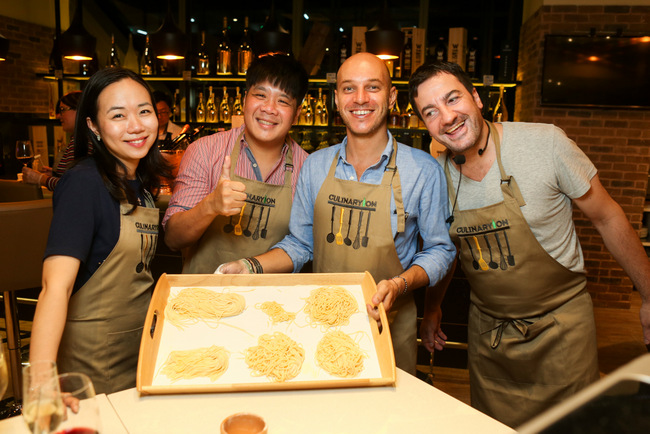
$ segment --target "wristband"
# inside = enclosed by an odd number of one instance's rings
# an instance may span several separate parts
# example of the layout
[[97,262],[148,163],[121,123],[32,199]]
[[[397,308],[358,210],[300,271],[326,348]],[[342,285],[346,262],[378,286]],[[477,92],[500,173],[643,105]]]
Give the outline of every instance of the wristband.
[[251,263],[248,259],[249,258],[244,258],[240,261],[242,261],[249,273],[250,274],[255,274],[253,267]]
[[263,269],[261,264],[258,259],[254,257],[250,257],[249,259],[252,263],[255,269],[256,274],[263,274]]
[[[408,283],[406,279],[402,276],[401,275],[397,275],[392,278],[393,279],[399,278],[403,280],[405,285],[403,292],[402,291],[401,295],[407,294],[406,293],[408,289]],[[399,288],[399,285],[398,286]]]

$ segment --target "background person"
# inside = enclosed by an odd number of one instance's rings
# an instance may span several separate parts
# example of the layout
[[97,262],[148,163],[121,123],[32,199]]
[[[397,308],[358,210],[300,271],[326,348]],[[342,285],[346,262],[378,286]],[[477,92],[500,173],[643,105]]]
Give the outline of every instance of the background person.
[[165,227],[165,241],[170,248],[176,250],[183,249],[183,273],[213,273],[221,263],[266,251],[288,233],[289,218],[299,173],[308,154],[287,134],[300,113],[300,105],[307,91],[308,76],[302,65],[293,58],[285,55],[271,55],[258,58],[251,63],[246,76],[246,93],[243,104],[244,126],[205,137],[192,143],[184,154],[169,205],[162,223]]
[[167,93],[160,91],[154,91],[153,93],[159,125],[158,130],[158,138],[161,142],[170,141],[177,137],[183,128],[171,121],[170,118],[172,114],[172,108],[173,106],[171,98]]
[[[75,159],[75,146],[74,135],[72,135],[67,146],[64,151],[55,168],[44,166],[38,170],[34,170],[28,167],[23,167],[22,171],[23,175],[23,182],[47,187],[49,191],[53,191],[60,178],[66,170],[70,168]],[[82,93],[81,91],[72,91],[61,97],[56,106],[56,116],[61,123],[63,131],[69,134],[74,134],[77,109]]]
[[[361,272],[368,270],[377,282],[377,291],[367,308],[373,319],[380,320],[376,307],[381,302],[390,313],[391,333],[397,366],[415,376],[417,348],[416,311],[412,290],[437,282],[445,275],[455,256],[455,250],[449,238],[445,221],[447,196],[442,169],[431,156],[421,151],[396,142],[387,129],[387,116],[396,99],[396,93],[385,65],[377,56],[363,52],[348,58],[338,70],[335,102],[346,127],[347,136],[342,143],[311,154],[303,167],[291,215],[290,234],[268,252],[256,257],[265,273],[299,271],[306,262],[313,259],[314,272]],[[225,264],[221,271],[225,273],[246,272],[246,260]],[[423,240],[422,250],[418,252],[418,234]],[[341,236],[337,242],[334,232],[338,229]]]
[[155,145],[158,123],[150,90],[141,78],[129,70],[118,68],[106,68],[95,73],[88,82],[80,102],[75,134],[79,144],[92,142],[94,152],[65,173],[53,196],[54,213],[43,265],[43,288],[39,296],[33,323],[30,353],[30,360],[57,360],[59,372],[83,372],[91,378],[97,393],[110,393],[134,386],[142,326],[150,302],[153,279],[147,262],[154,254],[158,233],[159,211],[154,206],[153,194],[157,192],[159,175],[166,175],[166,165]]
[[[468,341],[471,402],[474,407],[513,427],[519,425],[599,378],[595,327],[591,297],[587,291],[583,256],[572,218],[572,201],[590,219],[603,238],[608,249],[630,277],[642,296],[641,319],[645,344],[650,343],[650,263],[640,242],[621,208],[604,189],[590,160],[560,129],[552,125],[508,122],[493,124],[486,122],[481,115],[482,102],[468,77],[457,64],[442,62],[420,66],[411,77],[409,85],[411,102],[433,138],[449,150],[438,159],[445,169],[453,218],[450,233],[460,252],[460,262],[471,288]],[[440,304],[449,279],[428,294],[421,336],[430,351],[443,348],[446,337],[440,329]]]

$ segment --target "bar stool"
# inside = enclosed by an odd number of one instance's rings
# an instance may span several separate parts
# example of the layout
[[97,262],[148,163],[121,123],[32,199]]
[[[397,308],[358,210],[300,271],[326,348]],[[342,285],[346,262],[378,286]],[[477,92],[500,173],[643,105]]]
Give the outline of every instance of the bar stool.
[[8,364],[15,401],[19,402],[22,398],[22,380],[20,334],[17,312],[16,290],[41,287],[42,281],[42,262],[52,217],[52,199],[42,199],[18,202],[10,202],[0,203],[0,272],[0,291],[3,295],[6,327],[7,331],[7,344],[9,352]]

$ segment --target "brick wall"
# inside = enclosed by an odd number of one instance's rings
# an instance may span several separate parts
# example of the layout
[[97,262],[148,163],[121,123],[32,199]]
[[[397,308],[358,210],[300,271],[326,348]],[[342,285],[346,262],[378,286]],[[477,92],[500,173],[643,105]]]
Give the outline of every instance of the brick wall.
[[54,29],[47,27],[18,20],[0,15],[0,33],[10,40],[9,54],[6,61],[0,63],[0,113],[24,113],[49,115],[48,105],[49,101],[48,90],[48,85],[43,79],[36,76],[36,72],[47,72],[50,52],[52,48]]
[[[619,28],[623,30],[623,35],[637,35],[644,32],[650,34],[650,6],[543,6],[523,24],[520,39],[518,74],[517,78],[523,84],[518,88],[514,116],[518,121],[552,123],[563,129],[593,161],[597,168],[603,185],[624,210],[635,229],[639,230],[641,225],[650,165],[650,110],[626,110],[542,107],[540,103],[544,36],[548,34],[587,34],[592,27],[598,32],[614,33]],[[584,251],[588,278],[588,287],[596,306],[629,308],[632,284],[605,248],[602,239],[590,222],[581,212],[575,210],[574,215],[579,236]]]

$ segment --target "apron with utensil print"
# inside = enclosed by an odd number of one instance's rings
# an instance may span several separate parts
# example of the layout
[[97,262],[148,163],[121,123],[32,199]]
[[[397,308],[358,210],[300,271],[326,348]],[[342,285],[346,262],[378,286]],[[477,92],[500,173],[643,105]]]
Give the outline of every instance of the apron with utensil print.
[[[510,426],[515,427],[598,379],[597,348],[591,296],[585,291],[586,279],[584,274],[571,271],[552,258],[537,241],[519,207],[526,205],[514,178],[506,175],[501,160],[499,135],[490,123],[494,140],[501,180],[502,202],[481,208],[466,210],[457,209],[449,234],[459,248],[461,266],[470,283],[471,289],[468,340],[471,402],[472,406]],[[455,194],[447,159],[445,165],[450,202],[455,203]]]
[[220,264],[264,253],[288,234],[292,200],[292,182],[293,169],[292,148],[290,144],[284,162],[285,176],[283,185],[275,185],[245,178],[235,175],[235,169],[240,153],[243,130],[231,152],[231,179],[244,184],[247,198],[244,206],[239,214],[234,216],[217,216],[210,225],[196,244],[184,252],[183,273],[198,274],[212,274]]
[[[314,236],[314,271],[324,273],[369,271],[376,282],[390,278],[404,271],[396,251],[391,228],[391,191],[394,196],[397,210],[398,232],[404,232],[405,216],[399,175],[396,165],[397,146],[393,140],[393,152],[383,176],[381,184],[375,185],[335,178],[335,171],[339,157],[337,153],[330,167],[328,175],[321,188],[315,201],[313,230]],[[411,291],[397,298],[389,313],[390,329],[397,366],[415,376],[415,372],[417,345],[416,336],[416,308]],[[361,311],[366,306],[360,306]]]
[[66,324],[59,348],[57,364],[60,372],[83,372],[90,376],[97,393],[110,393],[133,387],[136,383],[136,372],[141,336],[154,282],[149,265],[155,253],[158,238],[159,214],[149,193],[145,192],[146,206],[139,206],[130,214],[125,214],[133,207],[125,202],[120,205],[120,232],[118,240],[112,251],[92,276],[69,300]]

